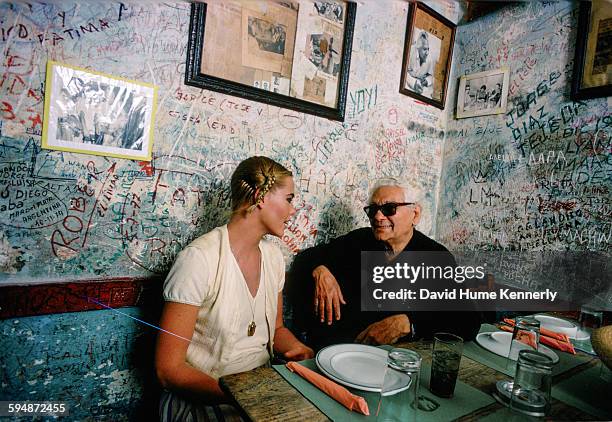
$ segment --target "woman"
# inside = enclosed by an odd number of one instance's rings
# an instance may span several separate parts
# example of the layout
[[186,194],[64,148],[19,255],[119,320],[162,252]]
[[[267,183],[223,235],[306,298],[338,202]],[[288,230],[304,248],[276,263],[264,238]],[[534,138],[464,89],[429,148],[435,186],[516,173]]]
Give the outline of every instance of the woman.
[[297,340],[283,324],[282,311],[282,292],[285,268],[282,253],[273,243],[262,239],[267,233],[281,238],[286,222],[296,213],[292,203],[294,196],[294,184],[291,172],[278,163],[266,157],[252,157],[240,163],[231,178],[232,215],[228,224],[217,228],[195,240],[180,253],[165,282],[164,289],[165,304],[160,323],[162,330],[158,338],[155,361],[158,378],[165,389],[160,405],[161,419],[165,421],[178,421],[194,418],[201,420],[215,419],[220,411],[227,417],[238,412],[228,404],[228,399],[217,383],[219,377],[252,369],[267,363],[273,352],[283,354],[286,359],[297,360],[311,358],[314,351]]

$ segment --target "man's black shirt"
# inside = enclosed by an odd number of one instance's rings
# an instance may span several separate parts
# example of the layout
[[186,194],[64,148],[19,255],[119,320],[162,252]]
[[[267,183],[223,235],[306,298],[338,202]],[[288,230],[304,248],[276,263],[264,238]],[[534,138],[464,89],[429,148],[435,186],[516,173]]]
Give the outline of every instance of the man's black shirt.
[[[287,296],[293,309],[295,331],[306,334],[306,340],[310,346],[316,349],[332,344],[353,342],[356,336],[369,325],[400,312],[385,312],[361,311],[361,251],[384,251],[388,250],[385,244],[375,239],[371,228],[367,227],[354,230],[328,243],[305,250],[296,257],[292,265],[286,287]],[[448,332],[456,334],[467,340],[473,339],[478,332],[480,320],[478,312],[415,311],[406,313],[411,321],[416,338],[431,338],[435,332]],[[321,323],[319,317],[314,316],[313,305],[315,283],[312,277],[312,270],[320,265],[325,265],[337,279],[347,305],[341,305],[341,319],[330,326],[325,322]],[[455,263],[451,253],[442,245],[414,229],[413,237],[403,251],[420,251],[443,252],[447,254],[449,263]]]

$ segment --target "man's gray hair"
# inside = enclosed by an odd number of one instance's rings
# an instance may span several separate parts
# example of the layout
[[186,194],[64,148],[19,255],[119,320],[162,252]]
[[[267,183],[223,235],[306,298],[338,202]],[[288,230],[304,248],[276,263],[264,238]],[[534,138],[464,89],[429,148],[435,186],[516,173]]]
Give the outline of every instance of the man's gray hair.
[[398,187],[402,189],[404,194],[404,201],[407,202],[419,203],[420,199],[420,192],[416,189],[394,178],[390,177],[387,177],[376,179],[370,188],[368,198],[368,202],[371,203],[372,197],[375,192],[380,188],[385,186],[389,186]]

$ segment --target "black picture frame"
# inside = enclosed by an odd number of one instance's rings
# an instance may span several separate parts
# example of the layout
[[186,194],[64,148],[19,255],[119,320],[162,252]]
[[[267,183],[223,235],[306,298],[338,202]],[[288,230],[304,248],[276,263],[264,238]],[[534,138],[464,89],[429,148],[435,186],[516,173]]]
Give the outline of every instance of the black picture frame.
[[585,86],[584,81],[585,72],[588,68],[592,68],[594,59],[588,52],[588,47],[589,43],[596,42],[591,38],[595,35],[591,33],[593,25],[596,20],[596,15],[597,11],[593,12],[591,1],[581,1],[579,7],[578,23],[573,74],[572,80],[571,95],[572,100],[582,100],[612,96],[612,83],[604,84],[593,86]]
[[[418,1],[410,4],[407,22],[400,87],[399,92],[441,109],[444,109],[446,100],[451,66],[456,28],[455,24],[426,5]],[[432,90],[431,95],[426,95],[424,89],[420,86],[413,86],[412,74],[410,66],[414,47],[413,42],[417,42],[413,38],[415,27],[423,31],[427,36],[436,38],[440,41],[438,49],[438,60],[441,56],[446,63],[438,67],[437,59],[432,74],[431,86]],[[430,38],[429,44],[433,44],[434,38]]]
[[191,12],[185,76],[185,84],[191,86],[215,91],[301,112],[315,115],[338,121],[344,121],[345,114],[353,36],[356,11],[356,4],[351,2],[344,2],[345,6],[343,39],[337,79],[337,88],[336,107],[331,107],[314,102],[251,86],[215,76],[208,75],[201,72],[204,51],[206,18],[208,5],[204,3],[192,3]]

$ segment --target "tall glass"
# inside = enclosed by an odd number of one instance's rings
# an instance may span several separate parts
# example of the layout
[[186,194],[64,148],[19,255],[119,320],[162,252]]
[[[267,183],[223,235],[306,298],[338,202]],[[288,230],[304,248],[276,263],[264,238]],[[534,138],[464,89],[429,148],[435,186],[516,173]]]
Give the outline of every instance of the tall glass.
[[507,368],[512,369],[516,368],[515,363],[518,359],[519,352],[522,350],[530,350],[537,351],[538,349],[540,333],[540,321],[532,317],[517,317],[515,323],[510,344],[509,344]]
[[510,401],[510,407],[513,411],[532,416],[541,417],[546,415],[550,408],[553,359],[548,356],[540,352],[529,350],[520,350]]
[[449,398],[453,396],[459,369],[463,346],[463,338],[449,333],[435,333],[434,340],[430,381],[430,391],[437,396],[445,398]]
[[[525,350],[537,351],[538,349],[540,330],[540,323],[537,319],[530,317],[516,317],[515,323],[507,354],[506,369],[511,377],[514,377],[516,371],[518,358],[520,351]],[[509,397],[513,389],[513,381],[500,381],[495,385],[501,397]]]
[[394,348],[389,352],[387,360],[387,366],[381,390],[381,394],[377,411],[377,421],[392,422],[398,421],[414,422],[418,422],[418,395],[420,372],[422,358],[418,353],[412,350],[398,348]]
[[603,312],[595,309],[587,305],[583,305],[580,310],[579,321],[581,331],[590,332],[595,329],[601,327],[603,320]]

